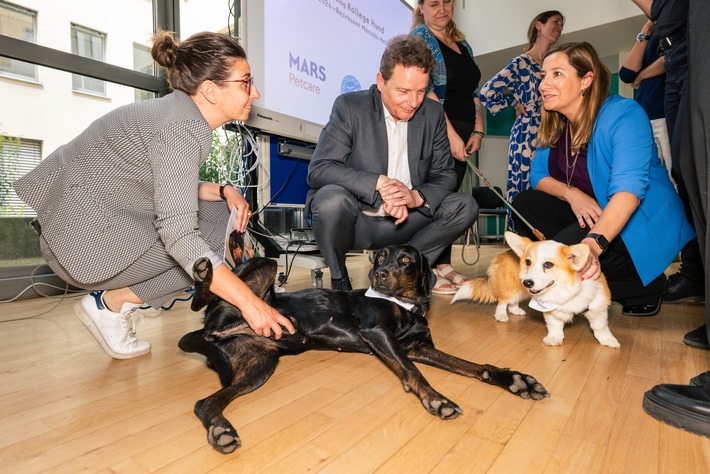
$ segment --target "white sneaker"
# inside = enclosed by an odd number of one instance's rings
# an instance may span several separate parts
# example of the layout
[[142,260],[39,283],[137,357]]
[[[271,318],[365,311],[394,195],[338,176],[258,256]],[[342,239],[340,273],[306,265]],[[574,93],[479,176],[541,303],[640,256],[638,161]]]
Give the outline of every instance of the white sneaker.
[[135,336],[135,311],[141,304],[123,303],[120,313],[110,311],[103,302],[104,291],[95,291],[86,295],[74,305],[74,311],[76,315],[96,339],[107,354],[116,359],[127,359],[150,353],[151,345],[148,341],[138,340]]

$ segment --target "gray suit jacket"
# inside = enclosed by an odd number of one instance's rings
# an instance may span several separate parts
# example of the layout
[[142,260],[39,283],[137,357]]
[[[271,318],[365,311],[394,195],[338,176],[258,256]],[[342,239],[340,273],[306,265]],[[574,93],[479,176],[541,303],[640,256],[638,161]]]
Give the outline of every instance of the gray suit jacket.
[[198,202],[199,168],[209,155],[212,142],[212,131],[197,107],[186,93],[176,91],[163,98],[135,103],[117,109],[95,121],[80,135],[48,156],[35,169],[16,181],[14,187],[19,197],[35,210],[45,239],[58,261],[76,281],[89,284],[99,282],[116,275],[138,259],[150,247],[161,241],[167,251],[183,268],[191,269],[193,262],[202,256],[217,259],[198,229]]
[[[381,94],[375,84],[368,90],[344,94],[335,100],[329,120],[321,134],[309,166],[308,183],[311,188],[307,202],[307,207],[314,192],[327,184],[338,184],[350,191],[359,200],[361,208],[372,208],[380,206],[381,200],[375,189],[379,175],[387,175],[388,161],[388,141]],[[425,99],[408,124],[407,147],[412,186],[422,191],[430,208],[419,208],[422,212],[431,213],[455,187],[456,180],[442,105],[433,100]]]

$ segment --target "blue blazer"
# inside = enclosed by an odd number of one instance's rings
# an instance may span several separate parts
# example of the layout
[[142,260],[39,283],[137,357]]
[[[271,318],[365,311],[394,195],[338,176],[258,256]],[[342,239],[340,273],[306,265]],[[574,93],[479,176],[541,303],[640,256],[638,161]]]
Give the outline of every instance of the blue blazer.
[[[637,102],[617,96],[610,96],[605,101],[597,118],[588,148],[587,162],[590,179],[598,203],[603,210],[616,192],[629,192],[640,198],[640,204],[620,233],[645,286],[664,272],[686,243],[696,235],[686,217],[683,205],[659,159],[649,120],[646,114]],[[542,178],[549,176],[549,147],[538,149],[531,167],[531,184],[534,189]]]

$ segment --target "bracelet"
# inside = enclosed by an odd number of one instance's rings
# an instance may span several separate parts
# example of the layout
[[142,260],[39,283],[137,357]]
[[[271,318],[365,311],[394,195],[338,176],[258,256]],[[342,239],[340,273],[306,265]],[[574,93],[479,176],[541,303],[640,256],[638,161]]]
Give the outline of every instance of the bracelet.
[[476,134],[474,135],[481,135],[479,136],[483,137],[485,136],[484,132],[480,131],[474,131],[473,130],[472,135]]
[[221,184],[219,188],[219,194],[222,200],[226,200],[226,198],[224,194],[224,190],[227,185],[225,184]]

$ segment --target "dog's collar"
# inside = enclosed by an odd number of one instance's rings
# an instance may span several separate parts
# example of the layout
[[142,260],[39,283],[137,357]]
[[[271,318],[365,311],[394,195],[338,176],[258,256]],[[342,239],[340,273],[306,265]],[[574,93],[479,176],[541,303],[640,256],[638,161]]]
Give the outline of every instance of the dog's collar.
[[382,293],[377,291],[370,287],[365,294],[366,297],[385,299],[393,302],[397,304],[407,310],[410,311],[419,312],[415,308],[421,309],[418,305],[411,303],[407,303],[400,300],[396,298]]
[[529,307],[535,310],[542,312],[546,312],[551,311],[559,307],[561,305],[555,303],[542,301],[535,297],[533,297],[529,302]]

